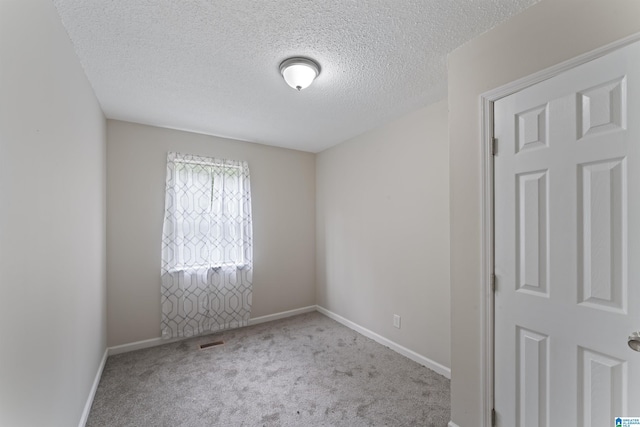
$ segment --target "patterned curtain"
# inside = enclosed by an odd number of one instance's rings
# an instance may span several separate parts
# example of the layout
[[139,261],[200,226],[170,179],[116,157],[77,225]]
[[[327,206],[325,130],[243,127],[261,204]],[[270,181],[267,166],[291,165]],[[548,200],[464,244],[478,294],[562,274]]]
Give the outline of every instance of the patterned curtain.
[[161,276],[162,280],[161,293],[162,314],[161,329],[163,338],[185,337],[247,325],[250,316],[252,297],[252,233],[250,176],[247,163],[168,152],[167,160],[165,211],[162,244]]

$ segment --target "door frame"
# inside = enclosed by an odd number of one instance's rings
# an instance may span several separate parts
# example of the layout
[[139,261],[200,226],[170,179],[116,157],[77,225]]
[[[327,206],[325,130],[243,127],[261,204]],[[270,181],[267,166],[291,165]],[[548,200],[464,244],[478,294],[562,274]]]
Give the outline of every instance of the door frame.
[[495,331],[494,318],[494,237],[495,233],[494,214],[494,161],[493,148],[494,126],[494,103],[500,99],[513,94],[583,64],[605,55],[640,40],[640,33],[637,33],[560,63],[484,93],[480,95],[481,131],[480,138],[482,157],[481,167],[482,179],[482,205],[481,220],[482,224],[481,247],[481,288],[483,301],[480,307],[482,322],[481,351],[481,365],[484,371],[481,381],[483,408],[482,426],[489,427],[493,425],[492,413],[494,408],[494,335]]

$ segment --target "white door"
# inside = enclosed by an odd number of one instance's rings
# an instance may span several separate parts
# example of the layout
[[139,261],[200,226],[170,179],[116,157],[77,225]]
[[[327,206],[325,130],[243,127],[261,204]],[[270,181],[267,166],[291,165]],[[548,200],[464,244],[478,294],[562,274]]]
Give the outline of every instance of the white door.
[[635,43],[497,101],[494,105],[497,152],[495,159],[495,270],[497,286],[495,297],[495,407],[498,427],[612,427],[616,416],[640,416],[640,353],[629,349],[628,338],[632,332],[640,330],[640,43]]

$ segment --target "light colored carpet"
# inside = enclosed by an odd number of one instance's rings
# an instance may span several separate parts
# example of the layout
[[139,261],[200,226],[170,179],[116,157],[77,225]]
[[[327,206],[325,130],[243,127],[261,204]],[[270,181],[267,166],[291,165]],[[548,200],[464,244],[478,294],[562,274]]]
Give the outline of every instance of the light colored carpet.
[[[446,427],[450,415],[449,380],[319,313],[314,312],[285,319],[114,356],[108,358],[86,426],[200,426],[415,426]],[[224,339],[225,345],[199,350],[199,344]]]

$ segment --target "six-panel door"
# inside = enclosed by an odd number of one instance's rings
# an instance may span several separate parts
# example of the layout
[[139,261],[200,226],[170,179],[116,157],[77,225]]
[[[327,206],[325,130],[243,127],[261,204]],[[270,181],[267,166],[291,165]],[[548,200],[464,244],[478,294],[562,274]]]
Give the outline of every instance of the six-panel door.
[[498,427],[612,427],[616,416],[640,416],[640,354],[631,350],[627,344],[628,335],[640,328],[640,43],[635,43],[500,100],[494,104],[495,128],[498,150],[495,159],[495,271],[497,279],[495,298],[495,403]]

